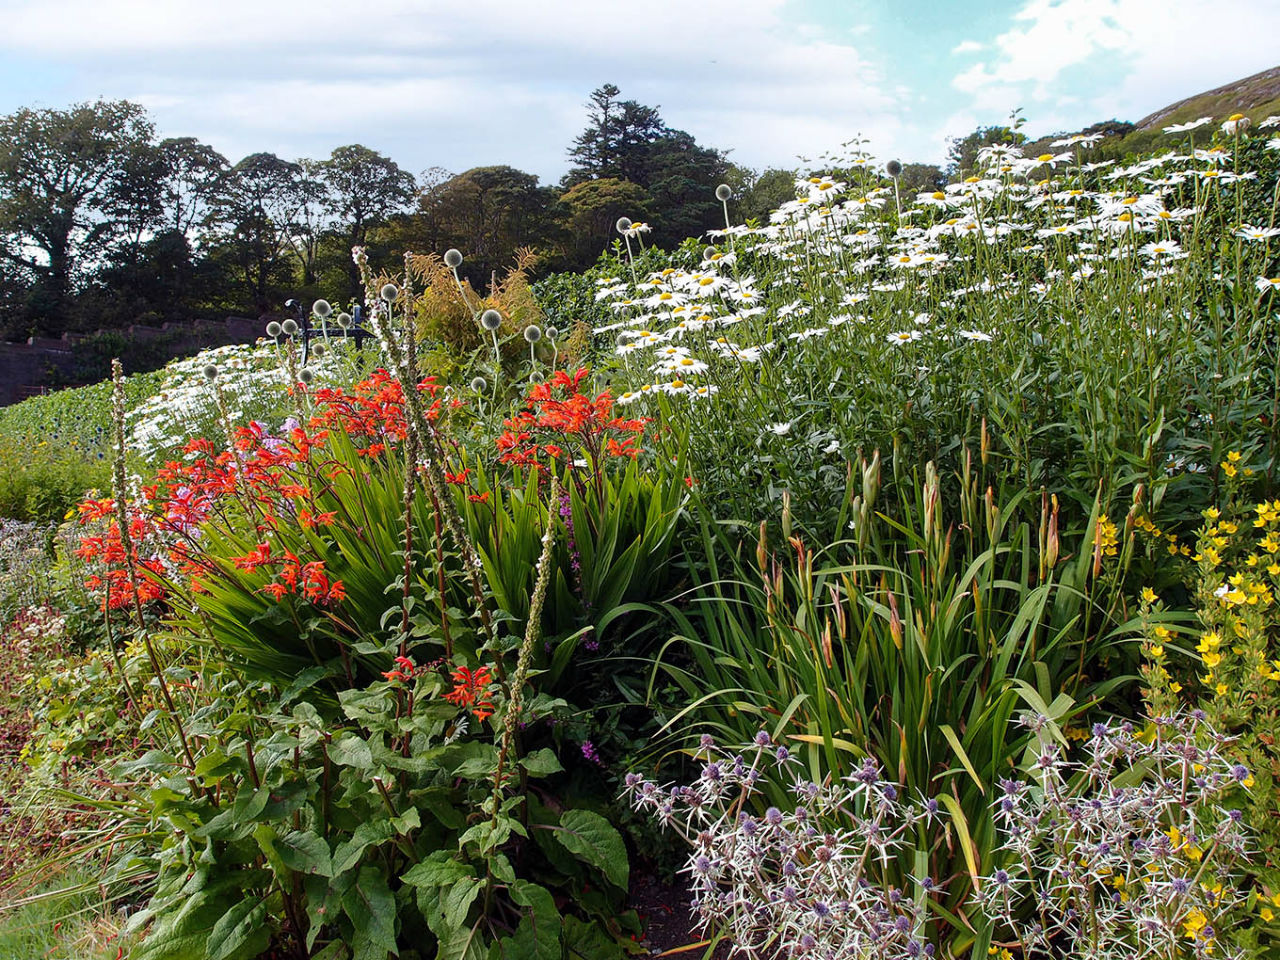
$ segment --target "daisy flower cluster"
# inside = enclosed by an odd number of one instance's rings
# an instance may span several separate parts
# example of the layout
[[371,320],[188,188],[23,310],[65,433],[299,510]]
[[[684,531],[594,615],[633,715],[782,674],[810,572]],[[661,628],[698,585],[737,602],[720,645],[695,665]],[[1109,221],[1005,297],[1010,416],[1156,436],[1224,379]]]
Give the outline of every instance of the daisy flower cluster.
[[[238,344],[209,349],[167,366],[157,392],[129,410],[126,423],[130,448],[146,460],[153,460],[181,447],[191,435],[216,435],[220,430],[220,415],[214,393],[209,389],[206,371],[215,367],[229,406],[228,414],[235,423],[257,419],[279,422],[290,410],[282,401],[280,347],[273,340],[261,340],[253,345]],[[345,340],[333,339],[328,350],[312,357],[308,365],[317,383],[333,385],[352,381],[353,364],[361,360]],[[377,351],[369,351],[368,361],[378,361]]]
[[[774,210],[766,224],[718,229],[697,264],[671,265],[643,276],[601,278],[595,295],[614,317],[595,331],[611,338],[625,388],[617,401],[643,404],[662,396],[701,402],[727,390],[741,392],[769,374],[760,370],[764,359],[787,370],[789,396],[805,399],[791,371],[813,369],[824,356],[883,358],[924,375],[940,351],[970,351],[979,365],[992,346],[1015,341],[1020,348],[1029,325],[1057,327],[1082,313],[1082,298],[1091,294],[1105,313],[1124,313],[1124,302],[1186,283],[1201,220],[1236,208],[1236,191],[1259,177],[1257,171],[1240,169],[1241,129],[1198,147],[1193,135],[1186,148],[1126,164],[1082,161],[1080,151],[1094,142],[1087,136],[1056,141],[1057,152],[1026,157],[1016,146],[994,145],[979,151],[975,175],[937,190],[900,198],[863,156],[845,166],[846,176],[816,175],[795,180],[796,198]],[[1236,263],[1248,277],[1201,276],[1197,282],[1254,286],[1261,298],[1280,288],[1280,278],[1267,274],[1270,247],[1280,228],[1236,221],[1227,230],[1244,248]],[[831,385],[815,379],[807,389],[818,396]],[[837,376],[856,376],[857,361]]]
[[[703,931],[726,934],[732,950],[749,956],[844,958],[924,958],[936,952],[926,933],[928,896],[938,887],[930,877],[917,878],[914,891],[886,884],[883,870],[914,842],[916,830],[936,824],[940,816],[937,801],[908,801],[871,759],[843,781],[816,783],[804,778],[804,765],[762,730],[751,744],[729,751],[704,734],[696,757],[704,766],[694,784],[661,786],[636,773],[627,774],[625,792],[633,806],[682,836],[692,849],[684,870],[689,876],[695,915]],[[758,814],[762,792],[771,781],[788,783],[792,803],[784,810],[771,805]]]
[[1227,739],[1216,733],[1202,711],[1153,718],[1145,731],[1128,722],[1095,724],[1078,760],[1070,760],[1045,717],[1024,717],[1039,742],[1028,779],[1006,779],[998,785],[993,817],[1007,856],[1002,866],[981,879],[980,900],[988,915],[1002,920],[1015,934],[1025,957],[1222,957],[1231,955],[1222,920],[1240,898],[1230,873],[1247,855],[1249,839],[1232,795],[1252,782],[1249,770],[1227,756]]

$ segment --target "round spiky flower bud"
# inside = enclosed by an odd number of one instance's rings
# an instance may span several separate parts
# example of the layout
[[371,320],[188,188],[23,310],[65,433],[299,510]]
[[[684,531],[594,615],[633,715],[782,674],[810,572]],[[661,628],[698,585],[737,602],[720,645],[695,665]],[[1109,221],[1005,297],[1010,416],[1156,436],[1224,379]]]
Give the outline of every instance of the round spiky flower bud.
[[487,381],[482,377],[477,376],[470,381],[470,388],[473,392],[482,393],[487,389]]
[[314,374],[312,370],[308,368],[304,368],[298,372],[299,380],[304,383],[311,383],[314,378]]
[[444,257],[444,263],[448,268],[455,269],[461,265],[463,261],[463,256],[459,250],[452,248],[445,252]]
[[311,346],[310,351],[312,356],[318,359],[323,357],[327,351],[325,345],[322,343],[316,343]]
[[485,330],[492,331],[496,331],[502,324],[502,317],[498,310],[492,309],[487,309],[482,314],[480,320],[481,324]]
[[327,300],[319,299],[314,302],[312,307],[312,311],[314,315],[322,319],[327,318],[332,314],[333,310],[332,306]]
[[286,319],[281,325],[281,329],[285,335],[292,336],[298,332],[298,324],[292,319]]
[[553,340],[557,337],[559,332],[557,328],[553,326],[547,326],[544,330],[544,334],[548,339]]
[[726,184],[721,184],[716,187],[715,194],[716,198],[723,202],[731,198],[732,194],[732,188]]
[[351,315],[345,312],[342,312],[337,315],[336,320],[339,327],[343,329],[348,329],[352,323],[352,319]]
[[624,216],[619,218],[615,224],[617,232],[624,233],[632,228],[632,222],[630,218]]
[[902,163],[895,159],[887,162],[885,168],[886,172],[890,177],[895,179],[901,175],[903,170]]
[[282,331],[281,324],[275,321],[270,321],[266,327],[266,332],[269,337],[275,338],[280,336]]
[[523,335],[526,342],[533,344],[539,341],[542,337],[542,331],[536,324],[530,324],[524,328]]
[[389,303],[394,303],[398,298],[400,294],[399,288],[394,284],[388,283],[381,288],[380,295],[383,300]]
[[213,363],[206,365],[203,369],[203,373],[206,378],[211,381],[216,379],[219,372],[217,366]]

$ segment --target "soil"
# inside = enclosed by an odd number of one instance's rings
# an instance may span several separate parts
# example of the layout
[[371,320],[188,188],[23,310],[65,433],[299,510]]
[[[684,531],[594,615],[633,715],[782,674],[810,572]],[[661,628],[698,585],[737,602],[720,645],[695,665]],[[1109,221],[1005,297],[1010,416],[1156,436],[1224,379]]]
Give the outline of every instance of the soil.
[[[686,957],[690,960],[699,960],[708,955],[709,941],[700,936],[689,907],[689,895],[682,885],[663,882],[652,874],[638,873],[633,877],[628,904],[638,913],[644,932],[639,944],[658,956]],[[708,960],[724,960],[729,954],[727,944],[719,943]]]

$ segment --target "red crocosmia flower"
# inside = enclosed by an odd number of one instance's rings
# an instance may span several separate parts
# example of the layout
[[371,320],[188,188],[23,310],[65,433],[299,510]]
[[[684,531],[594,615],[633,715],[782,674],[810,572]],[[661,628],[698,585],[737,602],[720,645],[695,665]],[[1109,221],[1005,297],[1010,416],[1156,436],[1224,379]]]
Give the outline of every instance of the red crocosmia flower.
[[398,681],[407,682],[412,680],[418,670],[412,659],[404,656],[396,656],[395,661],[396,667],[389,671],[383,672],[383,677],[389,681]]
[[289,592],[289,588],[285,584],[279,583],[271,583],[264,585],[260,591],[271,596],[278,602]]
[[580,392],[589,370],[581,368],[571,374],[565,371],[556,371],[549,381],[534,385],[527,394],[525,410],[504,422],[505,432],[496,440],[501,462],[514,465],[540,468],[542,457],[581,459],[598,466],[606,457],[636,457],[636,437],[643,435],[646,420],[615,418],[613,397],[607,390],[592,398]]
[[451,675],[455,685],[452,691],[444,695],[444,699],[458,706],[468,707],[477,720],[482,722],[494,713],[494,704],[486,698],[486,689],[492,682],[488,667],[480,667],[473,671],[463,665],[455,669]]
[[270,561],[271,547],[269,543],[261,543],[246,555],[232,558],[237,569],[253,572],[260,566]]
[[480,494],[470,494],[467,499],[471,502],[484,503],[488,503],[490,498],[490,491],[486,491]]
[[457,473],[450,473],[446,470],[444,473],[445,478],[448,483],[460,486],[465,485],[468,476],[472,468],[466,468]]

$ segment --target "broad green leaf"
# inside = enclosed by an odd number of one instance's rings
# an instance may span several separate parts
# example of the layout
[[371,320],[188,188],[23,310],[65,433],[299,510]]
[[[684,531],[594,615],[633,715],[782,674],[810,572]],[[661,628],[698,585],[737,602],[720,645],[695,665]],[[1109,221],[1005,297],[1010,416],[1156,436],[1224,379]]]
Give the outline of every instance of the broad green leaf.
[[546,748],[542,748],[520,759],[520,765],[532,775],[537,776],[547,776],[564,770],[553,750]]
[[561,817],[558,826],[551,828],[555,839],[578,858],[600,870],[609,881],[624,891],[628,887],[629,866],[625,844],[620,834],[605,818],[594,812],[578,809],[565,811]]
[[387,884],[383,869],[372,864],[361,868],[356,883],[343,895],[342,906],[354,927],[353,948],[355,957],[385,960],[387,952],[399,956],[395,930],[396,922],[396,910],[395,899]]

